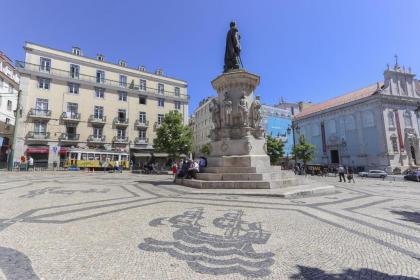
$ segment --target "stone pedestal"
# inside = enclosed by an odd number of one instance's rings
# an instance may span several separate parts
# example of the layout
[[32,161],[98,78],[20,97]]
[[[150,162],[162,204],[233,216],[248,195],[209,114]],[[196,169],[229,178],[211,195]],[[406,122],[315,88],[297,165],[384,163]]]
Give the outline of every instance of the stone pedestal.
[[241,69],[223,73],[211,82],[218,95],[212,102],[211,107],[212,119],[215,127],[211,132],[211,153],[208,159],[208,167],[198,174],[197,180],[178,180],[178,182],[187,186],[199,188],[222,188],[255,189],[262,188],[285,187],[305,183],[304,179],[296,178],[293,173],[282,171],[279,166],[274,167],[270,166],[270,161],[267,151],[266,141],[263,130],[260,126],[261,118],[260,108],[261,104],[259,98],[254,96],[254,91],[260,80],[259,76]]

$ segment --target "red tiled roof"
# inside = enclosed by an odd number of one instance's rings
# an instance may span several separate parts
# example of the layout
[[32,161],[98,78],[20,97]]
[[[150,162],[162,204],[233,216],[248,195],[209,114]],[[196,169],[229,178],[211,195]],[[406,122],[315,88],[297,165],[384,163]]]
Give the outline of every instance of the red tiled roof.
[[[376,92],[378,87],[376,83],[367,87],[360,89],[332,99],[328,100],[324,102],[307,107],[301,112],[295,116],[295,119],[301,119],[311,114],[335,107],[336,107],[358,100],[368,97],[372,95]],[[379,82],[381,88],[382,84],[383,86],[383,82]]]

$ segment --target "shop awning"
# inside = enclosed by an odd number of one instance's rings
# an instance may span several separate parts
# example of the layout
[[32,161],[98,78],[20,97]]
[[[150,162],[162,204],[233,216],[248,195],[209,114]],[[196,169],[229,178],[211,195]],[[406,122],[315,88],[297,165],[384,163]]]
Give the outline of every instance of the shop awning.
[[59,154],[61,155],[65,155],[69,150],[69,148],[65,147],[60,147]]
[[167,157],[170,155],[167,153],[154,153],[153,156],[156,157]]
[[151,154],[149,153],[134,153],[134,155],[133,153],[134,157],[151,157]]
[[28,147],[26,151],[26,153],[31,154],[48,154],[49,152],[49,148],[48,146],[44,147],[39,146],[37,147]]

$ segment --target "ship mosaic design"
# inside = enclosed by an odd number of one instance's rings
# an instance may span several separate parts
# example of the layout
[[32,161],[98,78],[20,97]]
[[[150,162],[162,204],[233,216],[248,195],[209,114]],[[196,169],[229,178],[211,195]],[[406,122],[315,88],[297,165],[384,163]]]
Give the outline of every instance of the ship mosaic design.
[[255,222],[251,223],[245,221],[241,218],[245,215],[242,210],[230,210],[222,216],[213,220],[213,225],[224,234],[217,234],[207,233],[202,231],[203,225],[199,223],[204,217],[204,212],[202,208],[198,208],[186,211],[182,215],[177,215],[171,218],[158,218],[151,221],[148,225],[155,227],[168,225],[176,229],[173,233],[173,241],[162,241],[151,238],[147,238],[138,246],[141,250],[153,252],[165,252],[179,260],[184,260],[193,271],[200,273],[215,275],[221,275],[237,273],[247,277],[263,277],[269,275],[271,272],[269,268],[274,264],[274,254],[270,252],[259,253],[254,250],[253,244],[266,244],[271,234],[263,230],[260,223]]

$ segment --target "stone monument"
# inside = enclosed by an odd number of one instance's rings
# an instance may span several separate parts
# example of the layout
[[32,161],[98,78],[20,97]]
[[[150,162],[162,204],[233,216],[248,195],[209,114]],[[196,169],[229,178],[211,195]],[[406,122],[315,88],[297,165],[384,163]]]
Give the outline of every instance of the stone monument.
[[179,180],[183,185],[200,188],[269,188],[275,186],[284,186],[300,184],[298,179],[289,172],[280,171],[280,167],[270,167],[270,160],[268,155],[264,130],[260,127],[261,117],[261,104],[259,96],[255,96],[254,92],[260,81],[260,77],[243,69],[241,58],[240,36],[235,22],[231,22],[227,37],[224,64],[224,72],[211,82],[218,95],[213,99],[210,107],[214,128],[211,132],[211,152],[208,158],[208,167],[198,174],[197,180]]

